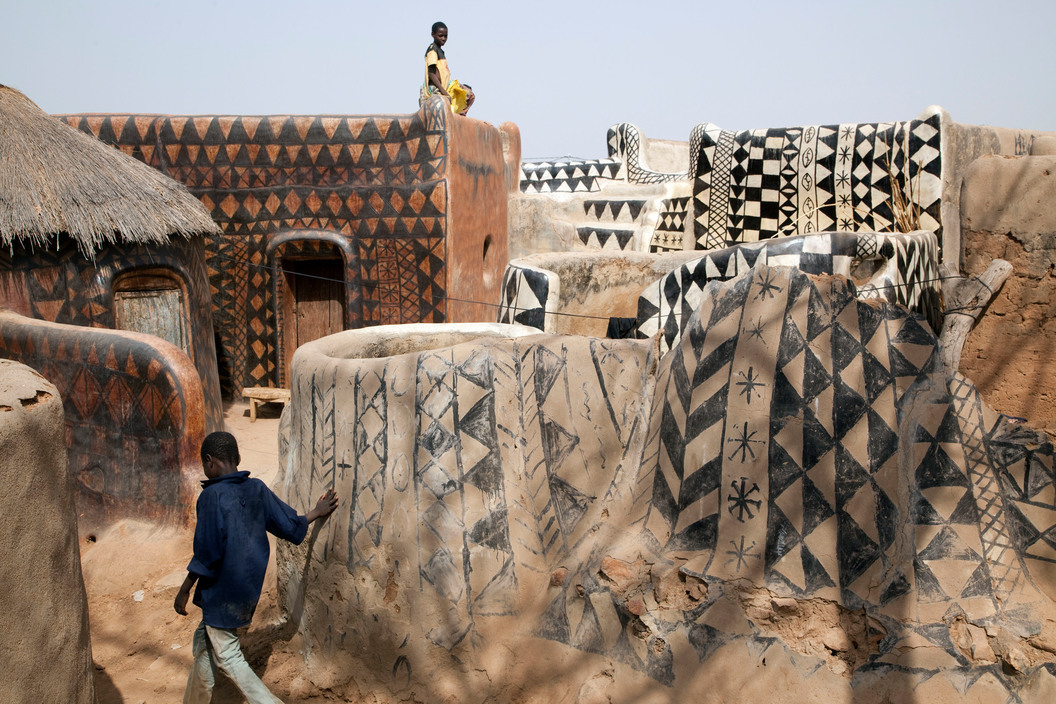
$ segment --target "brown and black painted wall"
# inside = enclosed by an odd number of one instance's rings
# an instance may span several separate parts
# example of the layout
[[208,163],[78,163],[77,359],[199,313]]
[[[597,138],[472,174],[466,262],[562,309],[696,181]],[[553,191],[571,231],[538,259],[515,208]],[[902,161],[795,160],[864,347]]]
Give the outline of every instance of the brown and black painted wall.
[[[223,429],[223,414],[205,263],[205,251],[202,237],[172,238],[167,245],[111,244],[101,247],[90,259],[83,254],[72,239],[61,235],[54,248],[31,249],[19,244],[0,252],[0,307],[30,318],[73,326],[146,332],[161,336],[183,351],[191,359],[199,378],[203,396],[204,425],[207,432]],[[4,339],[0,341],[0,356],[17,359],[42,372],[40,366],[11,352],[14,340]],[[47,379],[61,388],[65,380],[44,374]],[[102,379],[94,380],[101,387]]]
[[453,116],[438,98],[409,115],[325,116],[230,116],[66,115],[65,122],[118,148],[186,185],[205,205],[224,233],[207,239],[206,248],[221,384],[226,397],[247,387],[288,385],[288,362],[296,345],[339,330],[393,323],[493,320],[507,254],[506,199],[511,188],[509,163],[519,161],[519,135],[512,125],[499,128],[473,119]]
[[63,401],[69,470],[73,480],[79,525],[86,531],[121,518],[136,518],[175,524],[187,524],[193,512],[196,479],[201,479],[199,449],[205,434],[205,404],[199,372],[180,349],[156,336],[134,332],[54,323],[22,316],[10,311],[0,311],[0,357],[16,360],[38,371],[56,387]]

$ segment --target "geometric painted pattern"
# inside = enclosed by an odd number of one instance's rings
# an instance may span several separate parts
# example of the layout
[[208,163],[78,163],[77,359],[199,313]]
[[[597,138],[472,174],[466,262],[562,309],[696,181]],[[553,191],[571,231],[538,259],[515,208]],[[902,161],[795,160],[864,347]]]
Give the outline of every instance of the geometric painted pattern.
[[609,128],[607,136],[608,157],[617,159],[625,165],[625,172],[620,176],[629,183],[644,184],[652,184],[687,180],[687,173],[665,173],[652,171],[642,166],[640,160],[640,153],[641,135],[637,126],[629,123],[620,123]]
[[[394,557],[440,616],[428,630],[428,641],[449,651],[471,638],[479,619],[511,615],[520,578],[551,572],[588,540],[604,509],[591,487],[619,487],[619,470],[633,459],[633,448],[623,460],[604,461],[599,454],[606,447],[641,447],[634,439],[643,426],[642,403],[613,406],[610,393],[641,387],[649,371],[647,345],[634,341],[533,337],[531,342],[484,339],[465,344],[385,358],[344,360],[293,380],[291,425],[284,434],[284,446],[303,448],[291,457],[299,463],[288,486],[290,502],[300,506],[328,486],[351,487],[346,516],[326,526],[325,551],[338,551],[350,575],[367,569],[382,579],[393,566],[386,546],[410,532],[411,551]],[[355,614],[334,614],[322,646],[339,645],[361,607],[350,602]],[[528,527],[514,544],[509,526]],[[352,372],[351,384],[340,375]]]
[[200,469],[197,445],[205,435],[200,403],[202,384],[197,375],[148,342],[135,339],[117,330],[73,324],[55,324],[7,313],[0,321],[0,357],[16,360],[31,367],[56,386],[62,398],[70,476],[77,491],[76,498],[82,526],[93,527],[129,518],[184,524],[190,519],[195,489],[185,478]]
[[504,276],[497,322],[504,324],[521,324],[545,330],[546,310],[556,305],[557,295],[551,296],[551,292],[558,294],[560,283],[558,277],[554,272],[524,264],[511,262],[507,265]]
[[592,250],[613,251],[637,250],[634,241],[637,229],[606,227],[594,224],[576,227],[577,236],[581,243]]
[[919,214],[918,228],[933,231],[941,238],[940,212],[942,176],[940,114],[932,111],[921,119],[890,123],[861,123],[729,132],[705,122],[693,129],[690,173],[693,180],[693,235],[697,249],[708,250],[781,236],[832,231],[893,231],[897,212],[892,194],[897,189]]
[[446,318],[446,250],[448,186],[447,112],[430,101],[410,116],[229,116],[65,115],[65,121],[180,181],[201,200],[224,233],[207,239],[207,260],[226,394],[240,391],[243,386],[278,385],[279,361],[274,266],[266,252],[270,239],[285,232],[329,230],[355,242],[355,260],[346,262],[346,285],[361,288],[360,306],[346,310],[345,328],[400,322],[443,322]]
[[[944,385],[936,338],[920,318],[894,305],[864,302],[843,279],[817,280],[792,269],[758,265],[730,281],[709,283],[676,347],[661,360],[631,518],[642,533],[639,545],[654,547],[646,561],[687,560],[679,571],[706,580],[711,591],[730,581],[747,579],[781,596],[827,599],[865,613],[875,625],[879,647],[865,667],[879,671],[897,671],[921,683],[939,673],[966,691],[987,674],[1014,700],[1021,682],[1000,673],[1000,665],[972,667],[950,638],[950,614],[997,623],[1004,617],[1035,633],[1042,625],[1020,606],[1039,596],[1024,561],[1034,560],[1039,574],[1051,564],[1056,515],[1051,443],[1041,434],[1024,429],[1018,433],[980,402],[977,390],[956,374]],[[702,662],[720,645],[744,636],[711,628],[706,638],[688,640]],[[922,667],[903,651],[923,643],[940,650],[938,664]],[[684,629],[708,622],[713,600],[685,614]],[[610,593],[611,604],[602,610],[599,593],[589,594],[596,610],[618,613],[623,605]],[[640,669],[669,684],[674,672],[643,663]]]
[[649,247],[650,252],[682,251],[690,196],[666,198],[661,203],[657,224],[652,236]]
[[[115,308],[114,281],[123,274],[147,269],[167,272],[182,283],[186,297],[183,312],[191,358],[201,379],[207,432],[223,428],[223,411],[211,317],[197,312],[209,310],[209,290],[204,278],[205,266],[203,244],[196,238],[185,242],[181,238],[162,245],[103,244],[99,247],[91,260],[85,258],[73,240],[63,236],[56,247],[30,250],[21,246],[0,252],[0,266],[14,286],[24,291],[26,309],[18,311],[32,318],[66,325],[113,329],[117,327]],[[62,389],[65,380],[47,378]],[[69,339],[76,331],[63,333]]]
[[[334,653],[342,639],[375,624],[362,606],[399,564],[405,586],[414,579],[415,628],[422,628],[427,640],[465,663],[492,628],[517,620],[519,605],[532,602],[531,635],[632,668],[669,687],[730,645],[756,655],[790,646],[741,612],[734,591],[768,589],[771,599],[825,602],[862,616],[869,644],[848,680],[850,688],[879,686],[888,672],[919,693],[952,689],[971,698],[1018,702],[1026,682],[1056,674],[1050,662],[1019,661],[1017,675],[1006,672],[1002,662],[970,660],[955,632],[958,622],[1037,635],[1056,557],[1056,491],[1052,443],[1042,434],[1010,423],[987,408],[971,384],[942,368],[936,336],[920,315],[883,300],[862,300],[849,280],[758,260],[729,279],[705,282],[672,349],[658,359],[649,342],[568,336],[492,339],[374,359],[309,356],[319,362],[295,383],[288,427],[291,494],[302,505],[332,482],[351,490],[347,519],[322,548],[355,577],[341,587],[368,593],[326,600],[304,628]],[[610,579],[606,561],[629,551],[649,569],[644,595],[636,603]],[[667,572],[707,585],[692,601],[660,607],[656,577]],[[398,668],[407,634],[389,629]],[[808,679],[820,666],[796,668]],[[854,257],[834,246],[829,256]]]
[[622,164],[618,159],[607,158],[594,160],[562,159],[552,161],[522,162],[520,169],[520,191],[527,194],[550,193],[569,193],[590,192],[601,190],[602,181],[616,179]]
[[878,298],[903,305],[925,316],[934,329],[941,329],[941,305],[937,263],[937,247],[935,235],[922,231],[905,235],[867,232],[851,233],[841,232],[779,238],[713,250],[669,273],[647,288],[639,298],[636,335],[647,339],[662,330],[661,351],[675,347],[684,326],[700,301],[704,288],[710,281],[731,279],[758,265],[788,266],[813,275],[823,274],[850,277],[858,264],[867,261],[875,266],[868,280],[858,285],[858,295],[863,298]]

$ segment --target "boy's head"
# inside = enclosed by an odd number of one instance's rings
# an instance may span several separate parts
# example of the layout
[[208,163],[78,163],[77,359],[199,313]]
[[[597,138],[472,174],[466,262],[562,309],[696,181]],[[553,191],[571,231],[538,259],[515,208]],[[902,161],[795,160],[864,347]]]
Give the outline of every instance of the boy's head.
[[227,432],[220,431],[209,434],[204,440],[201,447],[201,458],[205,474],[210,480],[236,471],[240,460],[237,442],[234,436]]
[[434,40],[439,46],[443,46],[446,43],[448,35],[448,29],[445,23],[438,21],[433,23],[431,33]]

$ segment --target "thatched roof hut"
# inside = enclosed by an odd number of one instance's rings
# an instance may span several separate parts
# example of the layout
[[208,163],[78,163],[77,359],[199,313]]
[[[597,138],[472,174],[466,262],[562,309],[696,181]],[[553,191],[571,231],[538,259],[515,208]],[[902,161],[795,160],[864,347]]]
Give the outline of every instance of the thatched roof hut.
[[0,84],[0,246],[8,248],[17,241],[28,247],[53,243],[62,232],[73,238],[85,255],[92,256],[100,245],[109,243],[162,244],[175,235],[186,237],[220,232],[203,205],[180,184],[148,166],[50,116],[18,90]]

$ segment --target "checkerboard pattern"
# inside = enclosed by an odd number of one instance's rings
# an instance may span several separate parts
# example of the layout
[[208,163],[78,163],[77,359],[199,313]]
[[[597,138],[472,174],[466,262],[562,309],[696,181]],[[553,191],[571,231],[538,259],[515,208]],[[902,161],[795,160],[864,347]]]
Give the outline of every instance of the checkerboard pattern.
[[[764,129],[730,132],[706,122],[693,129],[690,175],[693,179],[693,235],[697,248],[707,250],[780,236],[833,231],[891,231],[906,226],[898,217],[901,212],[917,214],[910,229],[931,230],[941,239],[940,213],[942,176],[940,113],[931,112],[916,120],[890,123],[864,123]],[[900,210],[898,197],[908,205]]]

